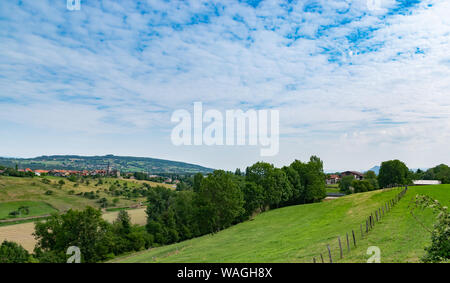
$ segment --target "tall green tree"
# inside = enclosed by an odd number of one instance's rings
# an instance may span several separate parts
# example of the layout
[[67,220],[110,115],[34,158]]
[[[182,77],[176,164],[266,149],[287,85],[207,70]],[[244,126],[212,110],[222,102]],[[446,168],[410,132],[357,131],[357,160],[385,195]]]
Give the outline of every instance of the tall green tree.
[[82,262],[97,262],[106,259],[110,252],[111,240],[110,236],[111,224],[107,223],[101,216],[101,211],[88,206],[85,210],[81,211],[70,210],[66,213],[61,215],[56,213],[45,221],[36,223],[34,235],[37,241],[35,252],[39,255],[49,252],[58,257],[60,262],[65,262],[65,253],[68,247],[73,246],[80,247]]
[[345,194],[349,194],[353,193],[352,188],[352,183],[355,179],[353,175],[348,175],[344,176],[340,179],[338,184],[340,192]]
[[379,185],[384,188],[388,186],[397,184],[398,185],[405,185],[411,183],[409,169],[402,161],[398,160],[391,160],[389,161],[382,162],[378,178]]
[[222,171],[224,170],[217,170],[202,180],[198,198],[199,216],[202,220],[200,229],[203,231],[215,232],[223,229],[231,225],[244,211],[243,207],[244,201],[243,194],[235,180],[233,173]]
[[204,178],[203,174],[199,173],[196,173],[193,178],[193,188],[194,192],[198,192],[200,189],[202,181]]
[[302,203],[306,203],[315,202],[322,200],[326,196],[325,183],[325,175],[323,171],[323,163],[319,158],[312,155],[308,163],[304,163],[296,159],[290,166],[299,174],[301,183],[303,188],[303,194],[300,196]]
[[371,190],[374,190],[379,189],[378,178],[374,171],[370,170],[364,174],[364,180],[365,180],[370,183],[371,187],[372,187]]
[[281,181],[282,177],[279,176],[279,173],[276,173],[275,167],[271,164],[263,162],[258,162],[253,165],[246,168],[246,179],[248,182],[252,182],[261,187],[263,190],[264,197],[263,198],[263,207],[276,207],[282,202],[283,196],[282,184],[277,184],[277,181]]

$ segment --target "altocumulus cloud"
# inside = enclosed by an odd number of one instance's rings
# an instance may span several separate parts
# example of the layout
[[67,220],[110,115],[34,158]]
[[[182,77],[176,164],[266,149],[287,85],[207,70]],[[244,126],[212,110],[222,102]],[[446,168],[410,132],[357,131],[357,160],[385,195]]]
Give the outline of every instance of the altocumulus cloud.
[[[228,168],[241,167],[259,159],[258,151],[245,148],[172,148],[169,139],[171,127],[170,114],[178,108],[191,109],[193,101],[203,101],[204,107],[222,110],[235,108],[248,109],[280,109],[280,155],[267,160],[280,165],[315,153],[323,158],[328,169],[365,169],[386,158],[402,158],[412,167],[432,166],[437,162],[449,162],[450,104],[449,88],[450,66],[450,3],[446,1],[407,1],[381,0],[375,10],[365,0],[345,1],[322,0],[283,1],[81,1],[81,11],[67,11],[65,0],[49,1],[0,1],[0,123],[5,140],[0,155],[24,155],[25,141],[34,137],[36,131],[44,130],[54,134],[41,138],[42,148],[27,150],[25,154],[36,155],[56,149],[60,153],[98,153],[135,154],[184,160],[214,167]],[[76,140],[78,145],[72,148],[70,142],[63,146],[56,144],[64,137],[65,141]],[[154,145],[154,139],[162,140],[165,144]],[[132,137],[139,137],[140,143],[131,142]]]

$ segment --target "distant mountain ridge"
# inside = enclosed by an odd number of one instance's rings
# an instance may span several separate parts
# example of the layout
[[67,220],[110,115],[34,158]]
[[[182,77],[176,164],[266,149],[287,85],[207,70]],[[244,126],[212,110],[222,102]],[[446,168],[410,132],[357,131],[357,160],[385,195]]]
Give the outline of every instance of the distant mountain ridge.
[[380,170],[380,166],[375,166],[370,169],[365,172],[370,171],[374,171],[376,175],[378,175]]
[[60,155],[53,155],[51,156],[41,156],[33,158],[10,158],[0,157],[0,165],[14,168],[16,164],[22,169],[26,168],[50,170],[54,169],[77,170],[84,170],[107,169],[108,165],[112,169],[116,169],[122,172],[146,172],[154,174],[161,173],[178,173],[182,174],[199,172],[204,173],[212,172],[213,169],[193,164],[183,162],[144,157],[118,156],[111,155],[99,156]]

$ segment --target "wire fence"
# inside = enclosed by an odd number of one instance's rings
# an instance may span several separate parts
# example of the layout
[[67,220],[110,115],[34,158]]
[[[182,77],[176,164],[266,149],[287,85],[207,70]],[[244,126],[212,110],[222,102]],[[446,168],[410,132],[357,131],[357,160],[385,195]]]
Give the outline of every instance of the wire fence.
[[[333,264],[333,255],[339,254],[339,259],[343,259],[344,255],[344,249],[346,248],[348,254],[352,248],[356,248],[357,244],[358,234],[359,234],[361,241],[374,228],[376,224],[380,222],[382,218],[386,216],[393,208],[402,198],[406,194],[408,187],[406,186],[401,190],[402,191],[386,202],[380,207],[374,211],[367,217],[363,223],[360,223],[359,230],[352,229],[351,232],[347,232],[346,235],[345,241],[339,236],[337,237],[337,241],[339,249],[338,253],[331,252],[333,245],[328,244],[326,245],[327,251],[325,255],[326,261]],[[321,263],[325,263],[324,255],[320,253],[318,258],[313,257],[313,263],[319,262],[319,258]],[[335,261],[338,258],[334,258]],[[392,186],[388,188],[392,188]],[[346,247],[344,246],[346,243]]]

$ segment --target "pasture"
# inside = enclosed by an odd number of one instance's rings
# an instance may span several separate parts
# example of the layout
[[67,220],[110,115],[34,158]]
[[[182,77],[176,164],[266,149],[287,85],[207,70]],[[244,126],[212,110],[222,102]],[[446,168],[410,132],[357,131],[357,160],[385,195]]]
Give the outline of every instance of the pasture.
[[[399,193],[401,189],[382,190],[350,195],[332,201],[287,207],[273,210],[260,214],[251,221],[241,223],[222,231],[171,245],[155,248],[132,255],[116,258],[114,262],[303,262],[310,262],[322,252],[327,263],[327,243],[331,246],[333,262],[365,262],[369,257],[366,253],[367,247],[375,245],[381,249],[381,262],[417,262],[424,253],[423,249],[430,241],[429,234],[414,220],[409,211],[410,201],[418,194],[427,194],[448,205],[450,201],[450,185],[411,187],[401,201],[363,238],[359,235],[357,248],[352,247],[350,252],[345,251],[343,260],[339,260],[338,235],[342,238],[353,229],[357,231],[368,215]],[[434,221],[434,216],[428,211],[423,211],[418,216],[425,225],[431,226]]]

